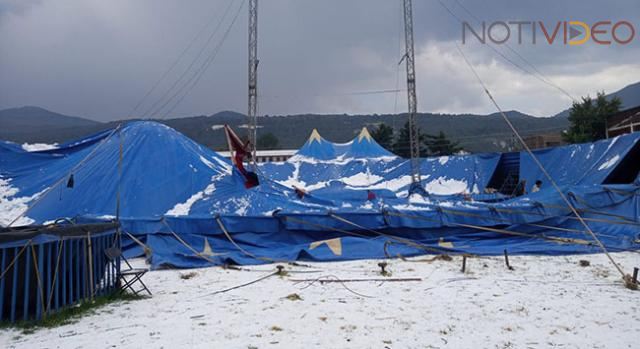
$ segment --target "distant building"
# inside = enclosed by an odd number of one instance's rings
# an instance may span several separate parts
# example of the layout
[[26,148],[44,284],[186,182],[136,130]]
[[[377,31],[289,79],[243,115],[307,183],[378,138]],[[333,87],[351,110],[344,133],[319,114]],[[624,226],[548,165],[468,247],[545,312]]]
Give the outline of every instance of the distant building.
[[640,106],[638,106],[633,108],[627,109],[614,114],[607,117],[607,133],[606,131],[607,138],[613,137],[624,134],[640,131]]
[[551,147],[559,146],[565,144],[563,139],[561,133],[547,133],[543,134],[528,136],[524,138],[525,143],[532,149],[546,148]]
[[[256,155],[256,162],[260,163],[267,162],[276,162],[285,161],[292,157],[298,150],[290,150],[257,150]],[[230,158],[230,154],[229,151],[220,151],[219,154],[224,157]]]

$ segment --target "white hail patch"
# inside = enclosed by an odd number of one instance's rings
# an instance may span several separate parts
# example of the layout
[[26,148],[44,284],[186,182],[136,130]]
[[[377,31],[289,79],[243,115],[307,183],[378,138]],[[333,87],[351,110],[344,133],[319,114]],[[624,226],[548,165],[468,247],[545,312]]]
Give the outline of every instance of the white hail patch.
[[[6,179],[0,176],[0,226],[5,227],[12,223],[15,219],[28,209],[28,205],[31,201],[36,199],[48,189],[44,189],[44,190],[31,196],[16,197],[20,190],[10,184],[11,180],[10,179]],[[34,223],[35,221],[28,217],[24,216],[19,219],[13,224],[14,226],[27,225]]]
[[[290,279],[358,279],[373,278],[373,267],[379,261],[363,260],[339,262],[305,262],[305,266],[285,265],[290,277],[269,277],[258,283],[213,296],[207,294],[246,283],[274,270],[275,264],[242,267],[246,272],[231,272],[223,268],[194,268],[195,277],[185,280],[185,270],[171,269],[148,272],[143,279],[155,296],[129,302],[116,302],[84,316],[79,321],[54,328],[25,333],[18,328],[7,328],[0,332],[0,343],[9,348],[26,349],[43,347],[122,348],[161,347],[228,348],[309,347],[332,348],[409,348],[435,346],[451,348],[521,348],[534,347],[585,348],[635,348],[640,336],[637,306],[628,300],[634,295],[619,285],[615,273],[586,272],[579,264],[580,259],[590,260],[592,266],[603,268],[609,262],[604,254],[567,256],[511,256],[510,261],[518,273],[505,274],[504,259],[499,256],[467,261],[467,273],[460,273],[460,256],[454,263],[436,260],[426,264],[424,256],[388,260],[394,278],[421,278],[417,282],[392,282],[366,281],[347,283],[348,291],[341,283],[294,282]],[[638,263],[637,253],[615,253],[615,260],[627,271]],[[143,259],[131,260],[135,268],[145,267]],[[223,252],[213,241],[210,246],[213,253]],[[286,295],[299,295],[300,300],[288,300]],[[360,297],[354,291],[374,298]],[[317,274],[303,274],[316,269]],[[393,253],[395,245],[387,247]]]
[[368,186],[379,182],[384,179],[383,177],[376,175],[370,173],[360,172],[348,177],[342,178],[340,181],[349,186],[357,187]]
[[49,144],[45,143],[35,143],[31,144],[27,143],[23,143],[21,148],[28,152],[34,152],[47,150],[58,149],[59,145],[58,143]]
[[213,177],[212,175],[211,182],[205,189],[194,194],[183,203],[178,203],[172,208],[165,213],[165,215],[172,216],[185,216],[189,215],[192,206],[198,201],[202,199],[206,196],[210,196],[214,192],[216,188],[215,183],[225,175],[218,175]]
[[[286,180],[278,181],[277,182],[282,185],[286,187],[291,188],[295,186],[299,188],[306,188],[306,184],[306,183],[299,178],[300,172],[301,162],[295,162],[291,164],[294,166],[294,170],[292,173]],[[307,188],[309,191],[310,189]]]
[[454,179],[450,179],[440,176],[442,177],[437,178],[426,184],[425,190],[429,193],[440,195],[449,195],[462,193],[468,190],[468,186],[466,182]]
[[600,166],[598,169],[599,171],[607,169],[613,166],[619,161],[620,157],[620,155],[615,155],[615,156],[608,160],[602,164]]

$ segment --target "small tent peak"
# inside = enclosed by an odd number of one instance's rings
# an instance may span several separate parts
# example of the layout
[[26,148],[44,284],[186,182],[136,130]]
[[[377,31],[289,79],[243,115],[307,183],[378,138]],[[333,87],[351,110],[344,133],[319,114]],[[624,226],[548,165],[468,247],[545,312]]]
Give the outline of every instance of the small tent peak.
[[363,140],[367,140],[365,141],[370,142],[372,141],[372,138],[367,128],[365,127],[363,127],[357,138],[357,140],[360,144]]
[[317,129],[314,128],[308,140],[309,145],[310,144],[317,141],[318,143],[322,143],[323,139],[317,130]]

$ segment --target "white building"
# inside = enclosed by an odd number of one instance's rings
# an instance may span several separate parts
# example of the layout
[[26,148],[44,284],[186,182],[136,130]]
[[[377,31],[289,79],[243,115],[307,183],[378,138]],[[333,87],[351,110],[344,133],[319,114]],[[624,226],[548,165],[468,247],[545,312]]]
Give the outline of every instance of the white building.
[[[285,150],[258,150],[256,154],[256,162],[260,163],[267,162],[274,162],[285,161],[294,155],[298,150],[283,149]],[[224,157],[230,158],[230,151],[220,151],[219,154]]]

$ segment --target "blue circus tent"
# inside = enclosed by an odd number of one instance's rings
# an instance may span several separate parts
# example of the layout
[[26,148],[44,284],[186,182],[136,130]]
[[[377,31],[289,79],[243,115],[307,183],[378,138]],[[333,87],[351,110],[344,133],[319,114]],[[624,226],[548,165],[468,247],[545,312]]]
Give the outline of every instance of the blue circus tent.
[[387,158],[392,159],[398,157],[378,144],[371,136],[366,127],[363,127],[358,136],[346,143],[337,143],[331,142],[323,138],[316,129],[313,129],[311,134],[305,143],[296,153],[292,159],[297,160],[307,159],[310,160],[323,161],[341,159],[364,159]]
[[[366,128],[363,128],[359,135],[349,142],[341,144],[332,143],[324,139],[314,130],[305,145],[290,159],[284,163],[268,163],[261,165],[264,173],[274,180],[286,186],[295,185],[311,191],[342,185],[345,193],[349,190],[379,190],[390,191],[401,196],[406,196],[411,182],[410,175],[410,164],[408,160],[398,157],[381,146],[372,138]],[[466,193],[479,193],[487,186],[500,158],[500,154],[490,154],[451,156],[421,159],[420,163],[424,186],[432,193],[446,195]]]
[[[5,214],[0,223],[5,225],[20,213],[26,213],[16,224],[45,223],[61,217],[73,217],[82,222],[114,219],[119,194],[121,222],[125,231],[146,247],[153,267],[191,267],[231,263],[246,264],[298,260],[341,260],[430,253],[471,253],[485,255],[501,253],[505,247],[513,253],[557,254],[597,252],[598,248],[554,191],[546,185],[540,192],[517,197],[505,197],[495,201],[485,201],[480,197],[501,165],[502,154],[483,154],[421,159],[423,183],[430,196],[407,196],[406,189],[410,182],[408,161],[389,154],[364,132],[347,144],[335,144],[322,139],[316,131],[295,157],[286,163],[260,165],[256,170],[261,185],[247,189],[241,176],[227,160],[172,129],[154,122],[132,122],[47,151],[27,152],[12,143],[0,143],[0,207]],[[562,189],[612,251],[639,249],[640,188],[633,180],[637,175],[637,168],[629,182],[614,184],[607,180],[627,164],[633,173],[633,161],[640,135],[635,134],[596,143],[537,151],[543,164],[557,177]],[[522,178],[538,179],[536,169],[522,152],[520,170]],[[140,254],[144,249],[125,237],[129,253]],[[562,160],[575,166],[560,165]],[[293,190],[294,184],[305,191]]]
[[[0,175],[14,192],[13,201],[23,197],[30,197],[32,206],[25,216],[24,222],[41,223],[64,217],[74,217],[80,215],[92,215],[98,217],[115,217],[118,192],[121,198],[120,213],[121,217],[149,218],[160,217],[178,202],[188,199],[193,193],[208,186],[211,178],[231,170],[230,163],[216,153],[198,144],[167,126],[153,122],[130,122],[118,128],[99,133],[77,141],[64,144],[56,149],[38,152],[17,151],[6,147],[1,149]],[[122,155],[122,174],[119,173],[120,155]]]
[[318,160],[328,160],[335,159],[337,155],[336,153],[335,144],[326,140],[320,135],[316,129],[313,129],[311,135],[302,147],[298,150],[294,156],[296,158],[306,158]]
[[348,143],[347,151],[343,154],[345,158],[381,158],[385,157],[393,159],[398,157],[397,156],[379,145],[371,136],[366,127],[363,127],[358,136]]

